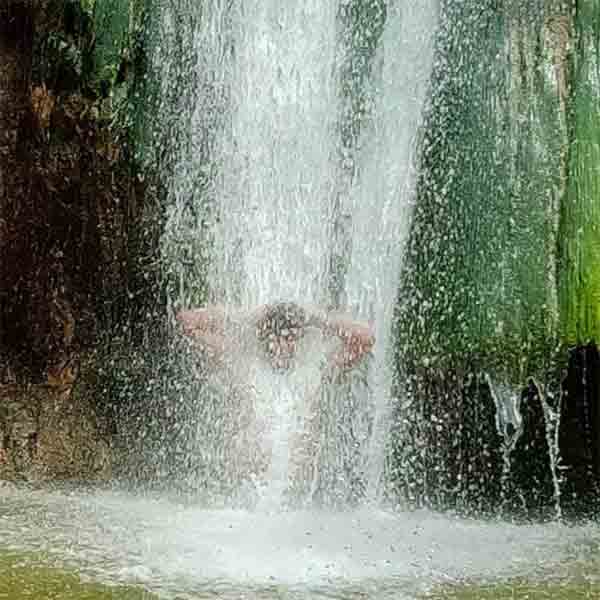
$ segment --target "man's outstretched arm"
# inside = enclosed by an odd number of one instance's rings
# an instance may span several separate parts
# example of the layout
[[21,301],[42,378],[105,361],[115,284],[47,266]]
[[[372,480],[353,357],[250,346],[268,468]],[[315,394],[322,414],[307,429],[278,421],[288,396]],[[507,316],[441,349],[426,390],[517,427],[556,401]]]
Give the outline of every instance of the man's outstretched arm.
[[196,337],[201,336],[206,333],[224,333],[225,323],[225,311],[222,306],[215,305],[201,308],[182,310],[177,313],[176,318],[180,324],[184,333],[192,337]]
[[311,311],[309,320],[318,327],[327,335],[338,337],[342,343],[341,347],[328,357],[334,366],[341,368],[351,368],[358,364],[364,356],[371,351],[375,343],[374,331],[371,325],[363,322],[354,320],[344,314],[336,313],[329,313],[322,315]]
[[195,346],[202,350],[211,362],[222,363],[227,350],[227,339],[226,335],[227,315],[224,308],[216,305],[196,309],[182,310],[175,316],[180,325],[183,333],[193,341]]

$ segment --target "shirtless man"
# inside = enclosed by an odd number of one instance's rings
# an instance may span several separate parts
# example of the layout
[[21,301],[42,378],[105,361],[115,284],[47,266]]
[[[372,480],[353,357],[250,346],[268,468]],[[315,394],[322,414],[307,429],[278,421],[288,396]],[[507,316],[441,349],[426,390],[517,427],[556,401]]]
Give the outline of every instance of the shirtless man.
[[353,320],[344,315],[304,308],[294,303],[281,302],[262,306],[250,313],[229,312],[219,305],[180,311],[177,316],[183,331],[206,356],[212,366],[225,365],[241,352],[256,351],[277,371],[287,370],[293,367],[299,343],[310,327],[318,328],[325,337],[337,337],[341,343],[328,357],[327,375],[331,376],[352,368],[374,347],[374,336],[372,328],[367,324]]
[[277,373],[292,372],[302,359],[311,361],[312,357],[298,353],[302,339],[312,327],[321,332],[325,346],[331,348],[321,369],[320,381],[312,391],[307,391],[305,401],[306,415],[303,427],[295,437],[290,450],[293,464],[290,471],[288,502],[307,497],[315,472],[315,459],[323,426],[322,419],[329,409],[322,410],[322,390],[328,387],[329,382],[341,382],[343,375],[358,366],[374,346],[374,336],[371,326],[353,320],[344,315],[304,308],[294,303],[278,303],[262,306],[252,312],[228,311],[219,305],[178,312],[177,318],[185,335],[189,337],[202,356],[203,368],[219,373],[242,394],[235,396],[228,414],[244,422],[229,435],[225,443],[231,446],[223,471],[252,474],[260,478],[267,470],[271,460],[259,442],[264,438],[263,423],[253,419],[255,398],[250,398],[243,392],[244,384],[240,385],[240,372],[247,360],[256,357]]

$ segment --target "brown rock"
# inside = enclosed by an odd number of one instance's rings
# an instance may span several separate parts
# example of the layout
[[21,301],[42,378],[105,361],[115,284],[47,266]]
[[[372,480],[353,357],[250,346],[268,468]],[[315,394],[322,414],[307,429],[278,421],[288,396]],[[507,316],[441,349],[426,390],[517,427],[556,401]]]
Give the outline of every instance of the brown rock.
[[93,408],[83,395],[75,392],[75,386],[54,386],[41,384],[28,386],[10,385],[0,386],[0,479],[33,481],[74,479],[81,480],[107,480],[111,473],[110,446],[108,439],[103,436],[94,414]]

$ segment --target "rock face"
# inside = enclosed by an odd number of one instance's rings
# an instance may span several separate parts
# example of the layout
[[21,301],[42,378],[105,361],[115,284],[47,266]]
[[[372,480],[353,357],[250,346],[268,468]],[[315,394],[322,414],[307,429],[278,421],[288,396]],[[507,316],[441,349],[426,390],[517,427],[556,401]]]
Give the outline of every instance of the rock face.
[[146,185],[137,175],[126,107],[134,104],[129,79],[134,79],[133,52],[125,52],[134,38],[135,24],[129,22],[131,3],[95,2],[93,11],[88,2],[53,0],[1,0],[0,5],[0,479],[103,479],[110,474],[108,427],[99,427],[96,415],[109,412],[99,405],[108,397],[87,385],[99,367],[95,361],[84,370],[81,358],[98,350],[109,356],[116,334],[130,341],[139,315],[151,313],[145,299],[153,297],[140,289],[152,280],[140,265],[154,252],[158,220],[144,202]]
[[3,385],[0,389],[0,479],[35,481],[75,479],[88,481],[109,479],[111,473],[110,448],[94,415],[94,411],[83,394],[70,385],[31,385],[27,386]]
[[133,176],[123,132],[110,129],[111,108],[102,113],[103,100],[83,85],[83,72],[78,80],[75,73],[69,78],[46,72],[40,63],[50,50],[49,42],[57,36],[66,44],[87,39],[61,29],[61,10],[36,10],[24,3],[0,12],[0,383],[41,383],[58,374],[85,349],[95,344],[100,335],[123,317],[133,277],[131,263],[133,239],[139,239],[137,224],[142,207],[140,182]]

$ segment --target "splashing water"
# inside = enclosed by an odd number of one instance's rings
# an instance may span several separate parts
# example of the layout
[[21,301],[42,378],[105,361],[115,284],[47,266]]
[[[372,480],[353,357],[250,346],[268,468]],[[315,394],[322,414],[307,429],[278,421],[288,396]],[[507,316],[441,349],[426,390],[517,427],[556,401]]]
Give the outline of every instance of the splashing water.
[[[171,180],[171,206],[164,241],[165,255],[180,283],[172,304],[190,305],[197,274],[181,263],[181,252],[173,240],[187,239],[185,246],[196,261],[210,257],[205,275],[209,286],[208,300],[246,311],[268,302],[284,300],[311,306],[327,304],[335,220],[342,218],[348,238],[343,258],[346,265],[340,308],[358,319],[373,321],[377,342],[365,389],[339,390],[319,407],[321,426],[316,462],[303,488],[311,498],[318,488],[336,488],[335,497],[347,497],[351,480],[361,479],[365,494],[376,497],[382,479],[391,385],[390,334],[403,246],[411,211],[413,153],[431,67],[432,45],[437,17],[436,0],[396,3],[388,7],[386,23],[366,86],[373,100],[368,121],[356,143],[355,170],[349,178],[340,165],[341,68],[346,50],[340,42],[339,6],[334,2],[280,2],[275,0],[228,3],[212,0],[198,16],[198,25],[187,30],[202,83],[180,119],[188,122]],[[290,471],[290,449],[306,424],[308,398],[298,401],[298,390],[284,391],[278,376],[263,372],[260,377],[271,384],[251,387],[262,396],[254,401],[257,415],[266,425],[265,442],[270,460],[261,494],[269,505],[280,502]],[[194,189],[194,168],[209,173],[201,193]],[[205,164],[188,148],[203,148],[207,157]],[[164,28],[173,27],[174,18],[165,7]],[[207,114],[219,114],[213,124],[207,123]],[[359,401],[348,401],[348,394],[360,395]],[[204,216],[189,219],[190,212]],[[173,68],[166,62],[166,75]]]
[[0,504],[3,514],[0,523],[3,550],[25,549],[47,557],[47,563],[76,568],[84,577],[111,583],[136,583],[164,598],[284,598],[300,600],[334,598],[420,599],[433,586],[477,577],[492,581],[508,575],[546,580],[567,576],[568,569],[560,564],[563,560],[597,555],[598,527],[593,525],[571,527],[558,523],[518,526],[510,523],[480,522],[421,511],[390,513],[372,507],[340,512],[293,511],[271,514],[234,510],[206,510],[161,498],[117,491],[81,490],[43,491],[0,488]]
[[[168,150],[169,211],[163,243],[164,261],[173,278],[172,309],[208,300],[245,309],[280,298],[305,304],[326,302],[335,216],[343,221],[349,242],[343,246],[346,265],[340,304],[356,318],[373,320],[378,344],[366,378],[369,392],[343,387],[320,397],[318,444],[303,489],[308,504],[319,496],[321,485],[346,498],[346,461],[364,477],[367,497],[377,499],[382,477],[392,370],[389,358],[392,317],[404,238],[411,215],[412,157],[429,75],[438,1],[426,0],[388,2],[388,15],[369,83],[373,105],[356,147],[356,171],[345,181],[339,166],[339,45],[336,1],[181,0],[154,4],[161,21],[161,44],[154,54],[154,66],[164,71],[161,119],[173,144]],[[252,598],[419,598],[434,586],[472,578],[486,581],[509,576],[548,578],[563,573],[562,561],[597,554],[600,534],[596,525],[569,527],[559,522],[526,525],[466,519],[423,511],[389,513],[376,505],[341,511],[309,510],[281,511],[296,470],[294,447],[314,418],[310,405],[324,349],[316,352],[307,339],[303,363],[292,373],[277,377],[257,364],[249,364],[247,386],[253,390],[252,407],[263,428],[255,435],[269,461],[262,481],[256,482],[259,510],[205,509],[192,502],[137,492],[70,489],[52,491],[0,486],[0,538],[5,549],[32,551],[101,581],[136,583],[167,598],[197,597]],[[217,421],[230,415],[201,415]]]

